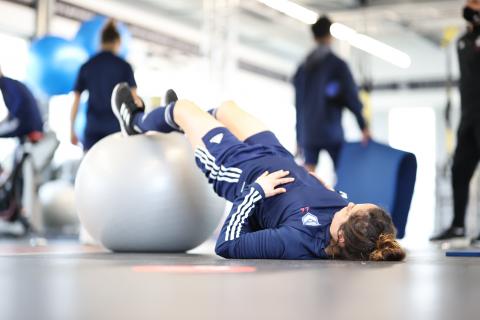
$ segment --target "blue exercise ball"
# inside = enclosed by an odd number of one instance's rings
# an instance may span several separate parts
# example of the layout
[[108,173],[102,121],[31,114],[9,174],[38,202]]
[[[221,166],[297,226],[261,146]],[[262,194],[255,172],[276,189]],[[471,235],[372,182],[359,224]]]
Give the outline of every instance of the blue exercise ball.
[[35,91],[40,92],[49,96],[69,93],[73,88],[79,70],[81,66],[88,58],[87,52],[80,46],[72,42],[62,38],[54,36],[45,36],[32,42],[29,52],[29,60],[27,70],[27,81]]
[[[108,18],[103,16],[97,16],[87,21],[83,22],[80,28],[75,37],[74,41],[84,47],[90,56],[92,56],[99,52],[101,48],[101,34],[104,27],[108,20]],[[121,40],[121,46],[119,56],[126,57],[128,53],[128,50],[131,39],[131,35],[126,25],[122,23],[116,22],[116,27],[120,34]]]

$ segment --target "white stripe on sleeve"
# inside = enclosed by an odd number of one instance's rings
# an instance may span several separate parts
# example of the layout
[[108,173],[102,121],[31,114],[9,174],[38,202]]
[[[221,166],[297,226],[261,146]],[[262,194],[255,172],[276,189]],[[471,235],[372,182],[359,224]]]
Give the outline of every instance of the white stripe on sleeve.
[[250,198],[253,194],[255,190],[253,187],[244,199],[243,201],[238,207],[235,213],[233,214],[232,215],[228,225],[227,228],[225,236],[225,241],[228,241],[230,237],[229,238],[230,231],[233,225],[237,215],[238,215],[243,208],[248,202]]
[[250,212],[254,206],[255,203],[262,198],[260,194],[258,194],[253,200],[253,202],[251,206],[246,210],[242,217],[236,233],[235,238],[238,238],[240,235],[241,230],[243,225],[245,221],[249,216]]
[[[253,208],[256,200],[260,193],[253,188],[251,188],[255,191],[253,194],[248,200],[246,203],[237,214],[235,218],[235,220],[231,229],[229,240],[233,240],[236,238],[235,233],[236,235],[236,230],[240,223],[241,219],[244,215],[248,216],[250,212]],[[244,218],[243,221],[245,220]]]

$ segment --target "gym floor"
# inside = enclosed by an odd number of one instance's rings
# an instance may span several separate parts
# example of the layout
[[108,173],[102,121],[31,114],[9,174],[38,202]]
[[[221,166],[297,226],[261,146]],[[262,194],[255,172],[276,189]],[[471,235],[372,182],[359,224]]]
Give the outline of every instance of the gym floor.
[[480,312],[480,258],[447,258],[439,248],[410,252],[407,261],[400,263],[371,263],[336,261],[226,260],[211,254],[212,244],[208,243],[188,254],[113,254],[96,247],[82,246],[72,242],[58,241],[45,246],[32,247],[27,242],[0,242],[0,319],[69,319],[339,319],[478,319]]

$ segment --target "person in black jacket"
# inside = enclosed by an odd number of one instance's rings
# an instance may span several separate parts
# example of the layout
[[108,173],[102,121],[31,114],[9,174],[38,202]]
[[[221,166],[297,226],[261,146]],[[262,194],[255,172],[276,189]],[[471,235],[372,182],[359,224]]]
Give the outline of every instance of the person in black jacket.
[[299,66],[294,76],[293,82],[295,89],[296,125],[297,145],[303,156],[306,169],[314,172],[318,161],[319,152],[323,149],[327,151],[336,165],[341,146],[344,141],[344,135],[341,122],[343,107],[348,108],[355,116],[362,133],[364,144],[369,140],[370,134],[362,114],[363,106],[359,99],[358,89],[347,64],[332,52],[330,47],[332,40],[330,29],[332,23],[328,17],[322,16],[312,26],[312,30],[317,46],[306,58],[304,62]]
[[[449,228],[432,237],[430,240],[434,241],[439,240],[446,240],[459,237],[465,237],[465,216],[469,193],[469,184],[480,158],[480,101],[479,97],[480,87],[480,0],[467,0],[462,14],[468,23],[468,29],[457,42],[460,70],[461,117],[457,135],[457,144],[454,155],[452,170],[452,180],[454,207],[454,217]],[[473,241],[480,242],[480,235]]]

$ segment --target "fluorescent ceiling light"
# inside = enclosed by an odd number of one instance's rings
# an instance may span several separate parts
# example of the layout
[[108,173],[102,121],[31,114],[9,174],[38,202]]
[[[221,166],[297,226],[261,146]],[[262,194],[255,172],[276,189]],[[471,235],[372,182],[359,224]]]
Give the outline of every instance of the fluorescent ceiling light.
[[[332,36],[340,40],[348,42],[351,45],[386,61],[398,67],[406,69],[411,66],[411,59],[407,54],[384,43],[366,35],[359,33],[355,30],[339,23],[333,23],[330,29]],[[315,23],[319,16],[316,12],[288,0],[257,0],[257,1],[306,24],[311,24]]]
[[351,45],[386,61],[398,67],[406,69],[411,66],[411,59],[407,54],[384,43],[366,35],[359,33],[353,29],[339,23],[333,23],[330,29],[332,36],[340,40],[346,41]]
[[256,0],[270,7],[287,15],[291,17],[307,24],[311,24],[315,23],[318,18],[318,14],[316,12],[299,5],[298,4],[288,0]]

